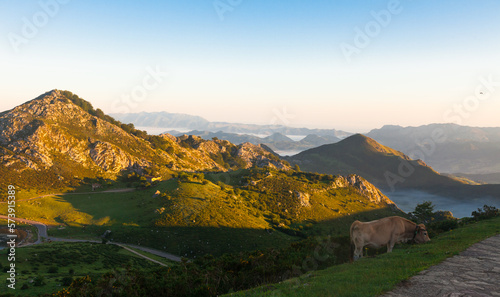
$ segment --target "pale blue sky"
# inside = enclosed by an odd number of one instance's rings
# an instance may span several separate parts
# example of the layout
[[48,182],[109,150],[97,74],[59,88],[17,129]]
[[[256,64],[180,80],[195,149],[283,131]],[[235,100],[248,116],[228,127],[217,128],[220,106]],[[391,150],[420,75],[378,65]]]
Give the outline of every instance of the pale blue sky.
[[[381,1],[271,1],[267,0],[115,1],[0,1],[0,110],[9,109],[54,88],[70,90],[106,112],[166,111],[199,115],[213,121],[224,121],[343,129],[354,132],[363,132],[386,124],[419,125],[437,122],[453,122],[475,126],[500,126],[500,39],[499,0],[442,1],[421,0]],[[494,87],[488,90],[480,81],[481,76],[488,80],[489,75]],[[483,92],[482,98],[469,98],[478,89]],[[346,57],[343,49],[356,50]],[[159,72],[155,79],[150,72]],[[368,37],[358,37],[360,31]]]

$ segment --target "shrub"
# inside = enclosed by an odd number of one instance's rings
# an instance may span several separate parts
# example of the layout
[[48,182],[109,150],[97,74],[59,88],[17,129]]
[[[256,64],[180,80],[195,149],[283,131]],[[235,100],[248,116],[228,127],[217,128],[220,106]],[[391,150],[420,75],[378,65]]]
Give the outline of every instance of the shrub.
[[62,284],[63,286],[67,286],[71,285],[71,284],[73,280],[73,278],[69,276],[65,277],[62,280]]
[[35,278],[33,284],[35,286],[43,286],[47,283],[45,283],[45,278],[42,276],[38,276],[36,277]]
[[500,213],[498,209],[496,207],[492,206],[484,205],[482,210],[479,207],[477,211],[473,211],[471,215],[477,221],[495,217],[500,215]]
[[434,236],[447,231],[458,228],[459,224],[457,219],[448,219],[450,220],[438,221],[440,222],[435,222],[428,224],[427,229],[429,233],[429,236],[434,237]]
[[55,266],[51,266],[50,268],[49,266],[48,273],[56,273],[58,272],[58,268]]

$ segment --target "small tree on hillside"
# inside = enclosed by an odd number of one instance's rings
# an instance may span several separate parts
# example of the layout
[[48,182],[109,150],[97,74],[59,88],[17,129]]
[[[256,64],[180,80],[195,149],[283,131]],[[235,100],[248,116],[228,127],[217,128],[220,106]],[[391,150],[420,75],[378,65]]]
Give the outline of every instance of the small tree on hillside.
[[425,201],[425,202],[418,204],[415,209],[414,212],[409,213],[410,215],[411,216],[419,222],[426,224],[432,221],[434,214],[434,206],[431,201]]

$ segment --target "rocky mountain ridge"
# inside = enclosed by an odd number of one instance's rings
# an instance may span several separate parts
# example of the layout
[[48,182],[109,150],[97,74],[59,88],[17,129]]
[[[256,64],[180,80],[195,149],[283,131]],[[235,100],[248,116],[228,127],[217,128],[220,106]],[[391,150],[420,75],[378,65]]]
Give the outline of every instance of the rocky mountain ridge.
[[[140,137],[124,130],[118,125],[112,122],[99,110],[95,111],[91,104],[67,91],[53,90],[10,110],[0,113],[0,148],[2,152],[0,159],[0,171],[5,172],[6,182],[18,182],[20,178],[25,180],[28,185],[43,185],[62,186],[71,180],[97,177],[114,178],[123,171],[153,168],[156,174],[164,175],[176,170],[194,171],[199,170],[210,170],[223,171],[240,166],[266,166],[270,165],[283,169],[288,168],[275,155],[259,146],[245,145],[238,147],[228,142],[200,140],[196,147],[190,146],[189,142],[167,137],[155,138],[147,135]],[[234,162],[228,165],[225,159],[235,159],[239,154],[242,161],[238,164]],[[78,106],[75,102],[80,102],[83,106]],[[17,174],[6,174],[11,171]]]
[[[194,130],[187,133],[187,134],[200,136],[204,139],[209,140],[214,138],[226,140],[230,141],[231,143],[240,144],[247,142],[257,145],[259,144],[263,144],[276,152],[287,151],[301,151],[319,146],[324,144],[335,143],[342,139],[332,135],[325,135],[319,136],[315,134],[310,134],[298,141],[295,141],[285,135],[277,132],[266,137],[262,137],[246,134],[229,133],[220,131],[216,132],[202,131]],[[182,135],[183,133],[176,131],[171,131],[168,133],[175,135]]]

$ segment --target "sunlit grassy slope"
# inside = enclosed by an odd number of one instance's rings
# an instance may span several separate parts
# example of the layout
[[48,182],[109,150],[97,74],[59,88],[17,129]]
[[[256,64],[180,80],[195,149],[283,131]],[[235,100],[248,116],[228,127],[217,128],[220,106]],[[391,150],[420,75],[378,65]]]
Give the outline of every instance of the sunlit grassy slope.
[[184,173],[175,178],[162,182],[148,189],[122,193],[67,194],[19,202],[17,215],[21,217],[44,222],[55,227],[48,230],[51,236],[82,238],[97,238],[107,230],[112,230],[111,240],[150,246],[184,256],[192,257],[209,253],[216,254],[261,248],[270,246],[279,247],[319,232],[334,231],[332,220],[343,219],[346,215],[376,210],[385,211],[384,214],[393,214],[384,203],[375,203],[352,187],[331,188],[333,176],[296,172],[286,172],[268,169],[237,170],[230,173],[192,174]]

